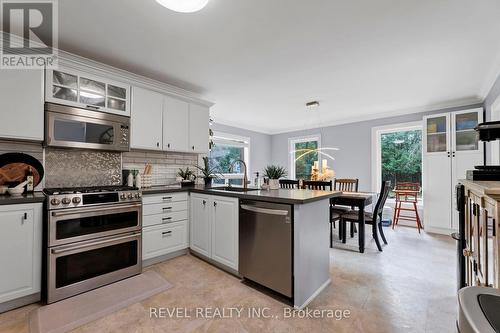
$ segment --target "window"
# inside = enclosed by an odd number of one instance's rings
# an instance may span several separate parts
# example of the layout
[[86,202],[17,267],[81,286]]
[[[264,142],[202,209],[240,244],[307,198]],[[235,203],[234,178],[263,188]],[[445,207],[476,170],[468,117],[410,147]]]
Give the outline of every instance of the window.
[[235,164],[232,173],[230,169],[232,163],[237,160],[241,160],[246,163],[249,175],[248,176],[250,180],[249,151],[250,139],[245,137],[241,137],[229,134],[215,132],[213,138],[214,145],[212,148],[209,155],[209,161],[210,167],[217,167],[220,173],[222,174],[220,179],[214,180],[214,184],[220,184],[222,185],[231,183],[233,185],[243,185],[244,169],[240,162]]
[[[420,122],[416,123],[404,124],[379,128],[374,129],[376,149],[376,160],[375,164],[376,170],[375,174],[377,178],[373,181],[376,190],[379,189],[382,181],[390,181],[392,190],[397,183],[404,182],[411,182],[420,184],[422,187],[422,127]],[[395,194],[391,191],[388,198],[394,198]]]
[[314,162],[318,161],[318,166],[321,166],[320,157],[316,149],[320,148],[320,135],[307,136],[309,137],[293,138],[289,139],[290,168],[289,177],[291,179],[300,179],[307,180],[311,179],[312,169]]

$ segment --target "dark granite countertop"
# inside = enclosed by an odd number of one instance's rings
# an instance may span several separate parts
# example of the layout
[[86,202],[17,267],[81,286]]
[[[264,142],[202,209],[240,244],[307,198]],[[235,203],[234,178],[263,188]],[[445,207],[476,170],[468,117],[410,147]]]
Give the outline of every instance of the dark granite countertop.
[[7,194],[5,195],[0,195],[0,205],[24,204],[33,203],[43,203],[45,200],[45,195],[41,192],[35,192],[32,194],[24,194],[21,196],[11,196]]
[[340,195],[342,193],[338,191],[324,191],[308,190],[290,189],[268,190],[256,190],[244,192],[236,192],[226,191],[215,188],[200,186],[183,187],[177,186],[156,186],[151,188],[142,189],[143,195],[164,193],[185,192],[189,192],[214,195],[232,197],[236,197],[242,199],[257,200],[280,203],[291,204],[303,204],[320,200],[332,198]]

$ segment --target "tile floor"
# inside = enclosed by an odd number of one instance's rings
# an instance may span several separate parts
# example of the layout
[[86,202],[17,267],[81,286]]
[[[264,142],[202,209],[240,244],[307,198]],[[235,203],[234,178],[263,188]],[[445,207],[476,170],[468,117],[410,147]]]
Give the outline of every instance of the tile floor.
[[[285,306],[273,298],[243,284],[236,278],[190,255],[184,256],[150,267],[164,276],[174,287],[163,293],[84,326],[73,332],[246,332],[362,332],[456,332],[454,323],[456,310],[455,243],[448,237],[425,234],[419,235],[414,228],[399,227],[396,231],[386,230],[389,243],[381,254],[377,251],[373,240],[368,242],[366,252],[362,254],[356,253],[356,239],[349,240],[348,244],[337,244],[331,251],[331,271],[332,283],[309,305],[310,309],[350,310],[350,318],[339,320],[333,318],[311,319],[283,318]],[[0,332],[29,333],[27,317],[30,311],[39,305],[32,305],[0,315]],[[218,319],[196,318],[195,312],[197,307],[219,308],[240,307],[246,308],[240,318]],[[149,313],[151,307],[186,308],[191,312],[191,318],[151,319]],[[246,314],[247,308],[266,307],[265,314],[271,314],[281,318],[249,318]]]

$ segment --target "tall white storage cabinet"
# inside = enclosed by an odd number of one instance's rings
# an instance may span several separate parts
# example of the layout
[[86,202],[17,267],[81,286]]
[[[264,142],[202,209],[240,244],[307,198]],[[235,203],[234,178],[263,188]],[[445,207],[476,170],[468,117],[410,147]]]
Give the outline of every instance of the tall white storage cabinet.
[[423,189],[424,221],[426,230],[432,232],[446,234],[458,229],[458,214],[455,208],[455,185],[466,176],[466,170],[473,169],[475,165],[483,164],[483,144],[478,141],[478,135],[474,128],[479,123],[483,121],[483,110],[479,108],[468,110],[441,114],[424,117],[423,155]]

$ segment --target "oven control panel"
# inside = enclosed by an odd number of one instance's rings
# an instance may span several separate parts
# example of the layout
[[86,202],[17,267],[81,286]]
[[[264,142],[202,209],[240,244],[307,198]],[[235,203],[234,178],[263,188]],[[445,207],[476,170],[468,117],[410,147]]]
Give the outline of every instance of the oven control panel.
[[142,200],[142,195],[140,191],[118,191],[114,192],[83,193],[60,194],[52,195],[48,196],[48,209],[60,209],[73,208],[97,205],[130,202],[138,202]]

